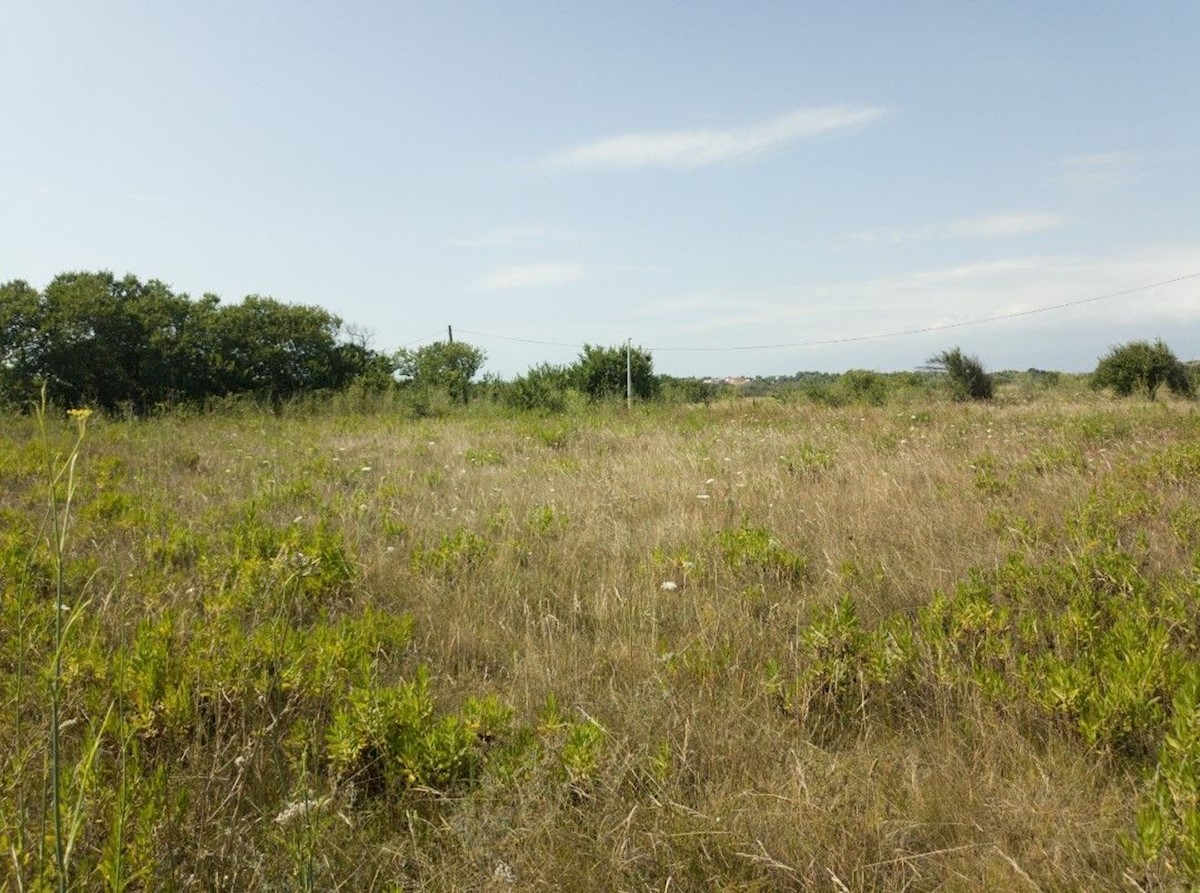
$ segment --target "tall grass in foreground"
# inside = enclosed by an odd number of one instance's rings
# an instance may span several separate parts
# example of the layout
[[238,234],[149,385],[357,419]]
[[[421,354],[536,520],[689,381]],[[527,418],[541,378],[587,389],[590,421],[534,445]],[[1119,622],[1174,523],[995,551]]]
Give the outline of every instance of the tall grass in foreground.
[[[7,852],[18,888],[51,885],[61,891],[68,890],[74,845],[85,817],[85,796],[92,779],[97,755],[111,708],[76,763],[68,768],[62,754],[62,735],[69,723],[63,720],[63,660],[69,632],[88,605],[84,601],[69,605],[64,574],[72,506],[76,491],[76,466],[85,438],[90,409],[74,409],[69,414],[74,424],[74,438],[64,453],[56,447],[44,395],[35,413],[42,466],[43,508],[32,547],[24,556],[9,556],[4,579],[6,598],[16,619],[13,675],[13,732],[9,766],[24,772],[40,750],[44,755],[38,823],[25,822],[28,791],[20,782],[20,773],[14,773],[12,792],[17,817]],[[49,712],[42,741],[26,739],[25,704],[29,674],[30,640],[48,635],[49,657],[45,702]],[[52,592],[49,630],[35,631],[31,626],[47,616],[30,603],[38,562],[38,552],[44,544]],[[40,655],[35,648],[33,664],[36,669]]]
[[[1200,880],[1197,587],[1200,540],[1200,427],[1191,406],[1108,403],[1095,397],[1004,402],[991,405],[815,406],[763,401],[548,417],[463,414],[416,421],[385,413],[317,412],[87,422],[87,474],[61,477],[58,508],[71,507],[70,535],[44,534],[45,436],[17,418],[0,450],[0,569],[5,629],[23,631],[0,641],[0,757],[13,782],[0,822],[11,887],[190,889],[1173,889]],[[32,727],[59,732],[60,779],[39,787]],[[61,834],[41,829],[37,795],[60,786]]]

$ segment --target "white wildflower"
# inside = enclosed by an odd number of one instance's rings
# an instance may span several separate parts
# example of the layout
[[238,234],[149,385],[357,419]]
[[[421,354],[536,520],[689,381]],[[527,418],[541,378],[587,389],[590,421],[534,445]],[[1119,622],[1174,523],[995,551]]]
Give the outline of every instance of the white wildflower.
[[516,880],[516,876],[514,871],[510,865],[503,861],[499,861],[496,865],[492,874],[492,880],[497,883],[501,883],[509,885],[515,884]]
[[678,588],[678,584],[672,580],[667,580],[660,585],[660,589],[665,592],[675,592]]
[[282,827],[286,827],[300,818],[321,810],[330,803],[330,798],[323,797],[316,799],[307,798],[289,803],[275,817],[274,821]]

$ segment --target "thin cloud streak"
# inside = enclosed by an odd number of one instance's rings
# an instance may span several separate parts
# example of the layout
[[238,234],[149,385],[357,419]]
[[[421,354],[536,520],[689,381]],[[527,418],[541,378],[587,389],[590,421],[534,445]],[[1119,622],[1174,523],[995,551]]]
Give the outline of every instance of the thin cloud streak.
[[[758,290],[700,292],[671,297],[646,305],[638,315],[648,320],[670,319],[675,332],[690,332],[698,339],[720,332],[723,341],[735,338],[744,343],[792,340],[810,340],[815,338],[888,332],[1024,312],[1169,279],[1200,270],[1200,245],[1159,246],[1112,259],[1063,255],[1035,255],[921,270],[906,274],[807,286],[802,284]],[[1196,320],[1195,281],[1171,284],[1079,308],[1028,318],[1019,325],[1034,329],[1063,324],[1065,320],[1084,318],[1095,324],[1118,326],[1132,322],[1157,324],[1167,333],[1171,326]],[[870,319],[867,327],[854,324],[855,320]]]
[[625,134],[566,149],[548,156],[546,163],[553,168],[632,170],[642,168],[694,169],[715,164],[747,161],[799,140],[857,128],[881,119],[889,112],[881,107],[828,106],[789,112],[765,122],[743,127]]
[[471,287],[480,290],[507,290],[542,287],[574,283],[584,278],[587,274],[586,268],[580,264],[569,262],[552,262],[536,264],[502,266],[475,279]]
[[1136,177],[1136,157],[1127,151],[1089,153],[1068,157],[1062,161],[1063,180],[1069,186],[1090,190],[1107,190],[1130,184]]
[[1070,218],[1053,212],[1028,211],[994,214],[971,218],[963,218],[941,223],[909,228],[882,228],[854,233],[849,238],[854,241],[869,243],[880,241],[894,243],[933,239],[1008,238],[1065,227],[1071,223]]
[[521,224],[496,227],[478,238],[456,240],[452,243],[460,247],[477,248],[525,248],[579,241],[582,237],[577,233],[561,228],[540,224]]

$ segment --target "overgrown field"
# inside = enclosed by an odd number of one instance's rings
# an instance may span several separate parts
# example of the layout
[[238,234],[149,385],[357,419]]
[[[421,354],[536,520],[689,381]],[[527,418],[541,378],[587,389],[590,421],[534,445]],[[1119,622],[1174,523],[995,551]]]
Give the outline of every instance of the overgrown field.
[[0,420],[0,847],[3,887],[166,890],[1165,890],[1200,884],[1200,422],[1192,405],[1050,396],[1029,402],[826,407],[743,400],[692,408],[604,408],[558,416],[502,416],[485,408],[433,420],[340,411],[237,413],[141,420],[11,417]]

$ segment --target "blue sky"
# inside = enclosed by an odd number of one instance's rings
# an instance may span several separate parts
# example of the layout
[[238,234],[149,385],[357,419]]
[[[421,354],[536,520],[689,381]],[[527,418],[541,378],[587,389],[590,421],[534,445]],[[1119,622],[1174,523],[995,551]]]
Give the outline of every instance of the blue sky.
[[[1181,357],[1200,358],[1200,277],[1047,313],[923,334],[812,344],[950,325],[1089,298],[1200,272],[1200,3],[696,3],[75,2],[0,0],[0,281],[19,278],[41,287],[62,270],[103,269],[163,280],[195,297],[211,291],[232,302],[251,292],[330,308],[387,351],[444,334],[446,324],[488,352],[488,369],[509,377],[540,361],[569,362],[580,343],[634,342],[654,349],[656,369],[674,374],[775,374],[807,369],[911,369],[942,348],[960,345],[992,368],[1088,369],[1113,342],[1162,335]],[[694,350],[784,344],[762,350]]]

